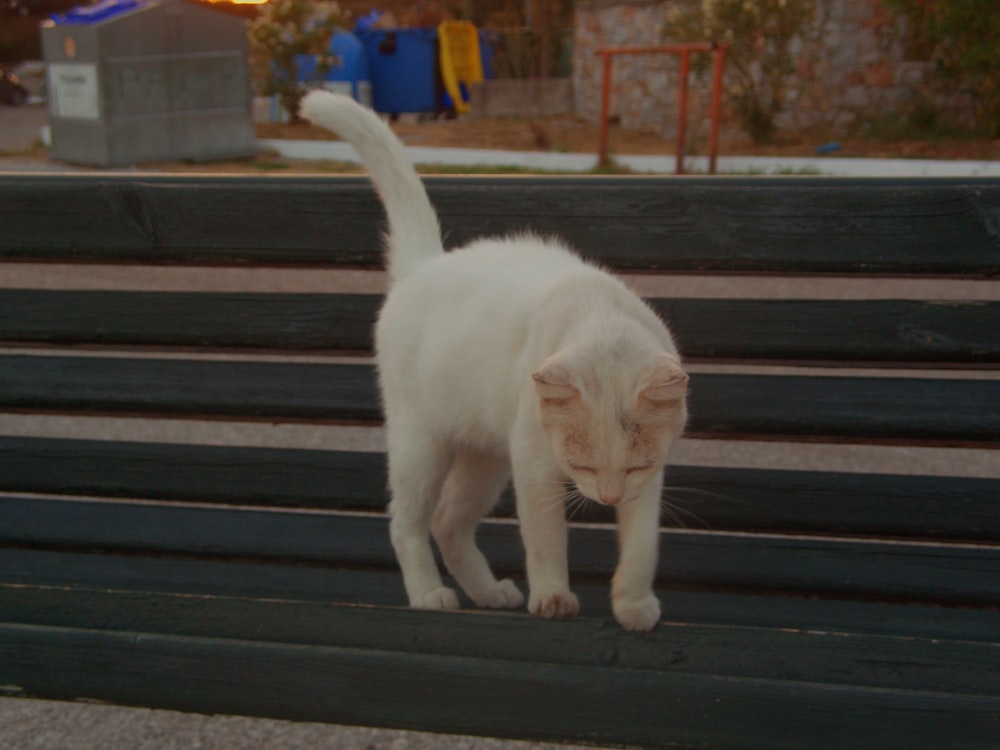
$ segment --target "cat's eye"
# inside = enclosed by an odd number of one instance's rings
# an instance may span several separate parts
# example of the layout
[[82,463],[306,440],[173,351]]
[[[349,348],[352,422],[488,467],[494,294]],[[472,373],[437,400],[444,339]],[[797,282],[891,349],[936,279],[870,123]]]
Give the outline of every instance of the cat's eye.
[[637,473],[649,470],[654,466],[651,464],[644,465],[639,465],[626,468],[626,473],[629,474]]
[[578,464],[569,463],[569,468],[577,472],[592,474],[596,474],[596,470],[593,467],[577,465]]

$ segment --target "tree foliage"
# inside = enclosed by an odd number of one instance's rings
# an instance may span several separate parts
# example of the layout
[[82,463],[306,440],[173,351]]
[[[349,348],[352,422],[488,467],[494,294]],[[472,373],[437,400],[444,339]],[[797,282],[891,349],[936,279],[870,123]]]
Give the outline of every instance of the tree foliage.
[[942,76],[973,97],[978,130],[994,137],[1000,136],[1000,3],[993,0],[885,0],[887,6],[905,20],[910,43],[935,61]]
[[[336,59],[328,52],[332,34],[346,21],[346,16],[335,2],[316,0],[271,0],[262,6],[260,14],[250,26],[250,41],[254,58],[257,62],[256,76],[262,96],[277,95],[292,119],[297,119],[300,102],[306,88],[324,79],[336,63]],[[308,79],[302,82],[298,62],[301,55],[316,55],[316,63]]]
[[663,31],[666,37],[679,41],[702,41],[726,43],[730,45],[726,66],[727,93],[745,131],[758,143],[768,142],[774,134],[776,115],[784,109],[787,76],[795,71],[793,46],[797,40],[818,33],[821,0],[702,0],[698,2],[674,5],[668,10]]

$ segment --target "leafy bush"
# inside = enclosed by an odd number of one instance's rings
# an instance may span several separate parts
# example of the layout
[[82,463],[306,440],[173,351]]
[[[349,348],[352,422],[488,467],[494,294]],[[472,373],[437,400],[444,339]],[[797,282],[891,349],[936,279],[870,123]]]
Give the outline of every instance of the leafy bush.
[[886,5],[905,21],[911,48],[922,56],[926,55],[936,61],[938,69],[943,76],[973,97],[978,127],[983,133],[996,137],[1000,136],[1000,25],[1000,5],[994,0],[886,0]]
[[768,142],[774,134],[776,115],[784,109],[786,77],[795,71],[793,48],[794,41],[819,33],[821,0],[701,0],[701,2],[673,6],[667,12],[663,33],[672,40],[717,42],[731,44],[726,64],[727,92],[745,131],[758,143]]
[[[260,14],[250,25],[250,40],[256,76],[261,94],[266,96],[277,95],[293,120],[298,119],[299,103],[309,85],[323,80],[337,62],[328,50],[332,34],[346,21],[346,16],[335,2],[312,0],[271,0],[262,7]],[[297,58],[301,55],[317,55],[317,62],[309,80],[300,82]]]

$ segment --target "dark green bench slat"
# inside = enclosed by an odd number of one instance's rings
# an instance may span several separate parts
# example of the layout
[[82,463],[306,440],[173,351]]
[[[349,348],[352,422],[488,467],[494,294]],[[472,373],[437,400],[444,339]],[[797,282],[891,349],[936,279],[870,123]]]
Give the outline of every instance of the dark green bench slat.
[[[0,491],[184,501],[380,512],[387,504],[385,456],[378,453],[4,437],[0,437]],[[670,466],[666,477],[664,525],[697,529],[767,531],[1000,542],[1000,480],[952,477],[863,474],[685,466]],[[612,522],[614,515],[594,503],[573,515],[576,521]],[[510,498],[498,508],[498,515],[513,516]]]
[[197,293],[89,291],[0,290],[0,341],[23,343],[240,348],[268,348],[284,350],[371,350],[372,334],[381,295],[325,294]]
[[[1000,700],[997,696],[885,688],[869,688],[808,682],[545,663],[332,647],[309,648],[287,643],[13,625],[0,625],[0,654],[5,684],[18,685],[26,696],[103,701],[223,714],[248,714],[280,718],[562,740],[573,739],[661,747],[678,746],[745,747],[746,736],[764,738],[769,748],[877,748],[930,745],[957,748],[995,747]],[[469,711],[470,706],[503,706],[503,710]],[[659,710],[649,710],[654,695]]]
[[[25,343],[257,348],[309,350],[369,350],[372,346],[372,331],[382,298],[378,295],[322,294],[180,293],[85,291],[6,290],[0,292],[0,341]],[[1000,302],[936,303],[909,301],[792,301],[701,299],[652,299],[651,304],[671,326],[685,355],[697,359],[736,359],[1000,363]]]
[[[131,592],[140,600],[149,595],[225,597],[400,607],[405,606],[406,598],[399,570],[353,569],[275,561],[269,562],[5,548],[0,547],[0,620],[82,626],[81,620],[52,621],[61,594],[72,595],[64,606],[72,608],[73,601],[94,597],[95,612],[100,616],[99,597],[109,592]],[[860,601],[712,590],[660,587],[663,621],[766,627],[952,639],[993,643],[997,641],[996,614],[994,610],[876,601]],[[607,580],[596,583],[579,583],[573,588],[580,597],[583,616],[611,622]],[[32,609],[20,607],[17,592],[27,590],[43,620],[24,619]]]
[[207,416],[285,420],[381,420],[381,413],[373,371],[370,366],[248,361],[25,356],[0,357],[0,406],[15,409],[188,416]]
[[[653,669],[681,673],[766,678],[780,672],[784,680],[989,694],[1000,694],[1000,660],[995,643],[923,638],[843,631],[838,636],[826,631],[744,625],[729,627],[685,621],[679,626],[668,621],[643,638],[627,638],[591,614],[550,626],[518,612],[499,617],[420,612],[399,608],[382,608],[374,618],[368,607],[300,601],[67,589],[0,585],[0,622],[94,630],[112,630],[214,638],[231,638],[305,645],[377,649],[388,643],[403,652],[593,666],[612,665],[621,669]],[[247,632],[247,622],[255,623],[252,634]],[[404,643],[399,643],[400,632],[408,633]],[[878,662],[871,658],[873,651],[882,655]],[[958,663],[965,665],[959,673],[952,668]]]
[[[999,547],[773,536],[666,531],[661,534],[661,556],[657,579],[664,585],[693,585],[750,590],[778,590],[846,597],[877,596],[891,600],[1000,605]],[[393,568],[395,563],[384,516],[327,515],[130,504],[9,497],[0,499],[0,541],[9,544],[71,549],[95,549],[299,561],[333,565]],[[575,526],[570,541],[570,568],[581,581],[589,577],[610,578],[618,556],[613,531]],[[518,575],[523,569],[523,551],[516,528],[506,523],[484,523],[477,532],[484,552],[498,572]]]
[[1000,437],[1000,411],[994,407],[1000,400],[1000,381],[945,379],[697,374],[692,377],[689,393],[690,420],[687,433],[693,436],[775,436],[790,437],[821,436],[830,438],[913,441],[918,442],[949,441],[994,445]]
[[[589,256],[618,268],[688,271],[775,271],[783,273],[873,273],[995,275],[1000,267],[997,221],[1000,192],[996,179],[880,181],[780,179],[761,181],[659,178],[532,178],[528,179],[446,178],[426,181],[450,244],[457,246],[479,235],[528,229],[564,237]],[[190,177],[20,176],[0,179],[0,225],[6,228],[1,255],[17,259],[158,262],[380,265],[382,210],[364,178],[299,177],[280,181],[249,177]]]
[[[299,364],[235,361],[210,361],[13,355],[0,358],[0,408],[28,410],[235,417],[242,418],[344,420],[376,421],[381,416],[373,368],[366,365]],[[1000,435],[1000,381],[981,380],[695,374],[690,389],[690,434],[710,436],[800,436],[996,444]],[[947,404],[947,412],[927,407],[934,404]]]
[[387,502],[385,454],[377,453],[227,446],[0,437],[0,491],[175,500],[277,507],[383,511]]
[[959,363],[1000,363],[1000,302],[953,303],[894,300],[867,301],[654,299],[650,303],[675,332],[682,355],[693,359],[754,360],[829,360],[838,362]]

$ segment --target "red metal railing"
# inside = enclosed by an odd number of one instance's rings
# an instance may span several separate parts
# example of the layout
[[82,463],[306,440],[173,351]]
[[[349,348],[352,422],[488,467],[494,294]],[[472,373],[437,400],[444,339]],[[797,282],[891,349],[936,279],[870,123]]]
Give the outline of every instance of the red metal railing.
[[688,102],[688,80],[690,69],[690,54],[695,53],[713,53],[714,59],[709,150],[709,171],[714,174],[716,170],[719,124],[721,113],[722,75],[729,46],[725,44],[707,43],[689,43],[654,46],[634,47],[612,47],[599,49],[595,52],[603,57],[600,136],[598,154],[600,165],[605,166],[609,163],[608,152],[608,132],[612,67],[612,61],[615,56],[645,54],[676,54],[680,56],[678,129],[676,151],[676,172],[681,175],[684,171],[684,155]]

